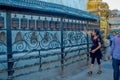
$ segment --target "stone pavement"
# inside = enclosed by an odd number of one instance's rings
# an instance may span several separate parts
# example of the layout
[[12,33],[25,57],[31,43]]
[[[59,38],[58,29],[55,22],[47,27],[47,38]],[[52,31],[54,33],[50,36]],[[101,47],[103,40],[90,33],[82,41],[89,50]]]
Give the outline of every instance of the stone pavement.
[[88,76],[87,73],[89,70],[89,68],[88,68],[84,70],[78,74],[74,76],[72,76],[65,80],[113,80],[113,74],[112,76],[113,72],[112,65],[112,61],[110,60],[111,61],[102,62],[102,65],[103,69],[102,67],[103,73],[100,75],[96,74],[97,70],[97,65],[95,65],[94,72],[92,76]]
[[[113,75],[112,63],[111,59],[110,61],[102,61],[102,65],[103,69],[102,67],[103,73],[100,75],[98,75],[96,74],[97,70],[97,63],[94,64],[96,64],[95,66],[93,75],[91,77],[87,75],[87,73],[89,70],[89,66],[85,66],[81,68],[82,67],[73,67],[75,66],[79,66],[74,64],[72,65],[74,66],[70,65],[71,66],[68,70],[68,66],[67,69],[66,67],[64,72],[60,72],[56,71],[58,73],[50,72],[52,71],[47,71],[43,73],[39,72],[37,73],[24,76],[20,77],[19,79],[17,78],[14,80],[22,80],[20,79],[25,80],[113,80],[112,73]],[[53,75],[56,74],[58,75]],[[49,75],[46,75],[47,74]]]

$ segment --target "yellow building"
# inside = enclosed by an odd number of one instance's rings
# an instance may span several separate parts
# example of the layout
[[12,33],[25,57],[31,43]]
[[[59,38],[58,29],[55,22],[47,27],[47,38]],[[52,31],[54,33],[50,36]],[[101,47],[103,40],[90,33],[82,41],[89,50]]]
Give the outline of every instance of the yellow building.
[[107,30],[108,30],[108,26],[109,12],[109,8],[108,4],[104,2],[101,0],[88,0],[87,3],[87,11],[94,13],[100,16],[101,18],[100,25],[100,29],[104,32],[103,36],[104,34],[104,38],[106,38]]

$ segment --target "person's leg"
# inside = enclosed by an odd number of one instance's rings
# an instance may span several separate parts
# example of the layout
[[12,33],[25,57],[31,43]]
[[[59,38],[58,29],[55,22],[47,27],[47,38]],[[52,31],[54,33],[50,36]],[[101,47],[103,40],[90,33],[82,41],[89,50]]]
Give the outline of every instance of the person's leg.
[[118,66],[119,64],[119,80],[120,78],[120,60],[117,62],[119,62]]
[[101,68],[101,63],[100,58],[97,58],[98,68],[100,71],[102,67]]
[[94,67],[95,57],[91,57],[90,71],[87,73],[90,75],[92,75],[93,69]]
[[98,67],[98,71],[97,74],[101,74],[102,72],[102,68],[100,58],[97,58]]
[[113,71],[114,73],[113,74],[114,80],[119,80],[119,63],[118,65],[119,61],[120,60],[113,59],[112,66],[113,64]]
[[91,60],[90,71],[93,71],[95,59],[95,57],[92,57]]

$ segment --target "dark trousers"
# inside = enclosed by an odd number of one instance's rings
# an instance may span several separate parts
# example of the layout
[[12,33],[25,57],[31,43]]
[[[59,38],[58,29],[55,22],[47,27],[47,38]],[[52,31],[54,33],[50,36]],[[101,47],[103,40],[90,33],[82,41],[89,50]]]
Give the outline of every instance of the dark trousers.
[[100,65],[101,64],[100,59],[100,58],[91,57],[91,64],[94,64],[96,58],[97,60],[98,65]]
[[113,57],[113,63],[112,61],[113,69],[114,73],[113,74],[114,80],[119,80],[120,74],[120,67],[119,69],[120,65],[120,60],[114,59]]

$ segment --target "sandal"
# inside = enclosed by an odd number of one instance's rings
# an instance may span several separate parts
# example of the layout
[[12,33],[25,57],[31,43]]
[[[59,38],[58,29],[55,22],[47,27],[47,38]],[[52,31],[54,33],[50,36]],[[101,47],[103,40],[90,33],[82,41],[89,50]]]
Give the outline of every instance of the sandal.
[[88,74],[90,77],[92,75],[92,71],[89,71]]
[[97,74],[101,74],[102,72],[100,69],[97,73]]

